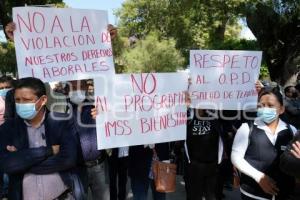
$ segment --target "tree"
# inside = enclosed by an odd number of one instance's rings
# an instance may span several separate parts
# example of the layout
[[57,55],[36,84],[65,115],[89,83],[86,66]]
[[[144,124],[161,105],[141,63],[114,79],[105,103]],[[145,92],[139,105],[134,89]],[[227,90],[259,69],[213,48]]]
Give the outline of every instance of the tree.
[[179,51],[175,47],[175,41],[172,39],[161,39],[160,41],[157,33],[150,33],[145,39],[138,41],[135,45],[124,52],[123,57],[125,64],[127,73],[128,72],[174,72],[177,70],[182,68],[184,60]]
[[155,1],[149,0],[126,0],[121,8],[116,13],[119,18],[119,26],[121,34],[126,37],[135,35],[139,38],[144,38],[150,31],[157,31],[160,38],[174,38],[176,42],[176,48],[180,50],[188,62],[189,49],[206,48],[213,48],[215,44],[222,43],[224,40],[239,37],[241,31],[241,27],[238,22],[238,18],[244,15],[244,10],[246,2],[252,2],[249,0],[211,0],[207,1],[199,0],[159,0]]
[[0,70],[1,74],[11,73],[16,74],[17,66],[15,54],[15,50],[14,45],[12,42],[7,42],[9,43],[0,43],[0,61],[1,65]]
[[263,51],[270,74],[271,79],[283,85],[288,81],[290,77],[299,71],[300,59],[300,30],[299,26],[300,22],[300,0],[268,0],[270,1],[265,1],[256,5],[249,5],[247,15],[247,24],[257,39],[259,46]]

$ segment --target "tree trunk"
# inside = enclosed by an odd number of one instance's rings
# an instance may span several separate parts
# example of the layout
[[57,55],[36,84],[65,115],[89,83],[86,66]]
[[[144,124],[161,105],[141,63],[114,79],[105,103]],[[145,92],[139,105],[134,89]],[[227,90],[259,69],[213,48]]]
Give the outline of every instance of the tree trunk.
[[255,36],[260,46],[263,51],[269,70],[271,79],[283,85],[299,70],[300,58],[300,31],[298,26],[300,25],[299,20],[296,16],[292,17],[290,21],[284,19],[270,7],[263,4],[259,4],[253,9],[248,9],[247,18],[247,23],[252,32]]

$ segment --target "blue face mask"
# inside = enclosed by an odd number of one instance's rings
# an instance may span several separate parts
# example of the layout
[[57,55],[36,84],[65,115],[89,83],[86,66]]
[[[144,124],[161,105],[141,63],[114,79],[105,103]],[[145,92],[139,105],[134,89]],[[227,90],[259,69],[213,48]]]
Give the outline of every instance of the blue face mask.
[[16,111],[19,116],[23,119],[31,120],[32,119],[36,116],[38,112],[35,107],[36,105],[36,103],[16,103]]
[[5,98],[8,91],[12,89],[4,88],[6,89],[0,89],[0,97]]
[[259,118],[267,124],[269,124],[275,120],[277,119],[277,110],[274,108],[262,107],[264,108],[258,108],[257,113],[258,118]]

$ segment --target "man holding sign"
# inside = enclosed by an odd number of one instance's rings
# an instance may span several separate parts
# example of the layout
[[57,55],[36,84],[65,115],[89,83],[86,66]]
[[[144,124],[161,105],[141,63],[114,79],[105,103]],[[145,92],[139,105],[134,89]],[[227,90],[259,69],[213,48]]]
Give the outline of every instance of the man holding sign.
[[[113,80],[103,79],[95,79],[95,88],[96,104],[101,114],[97,118],[98,144],[98,149],[103,149],[126,146],[159,143],[180,140],[184,140],[186,136],[186,110],[185,97],[186,93],[184,92],[187,88],[187,73],[151,73],[149,74],[128,74],[116,75]],[[113,85],[112,89],[108,90],[106,85]]]
[[[147,199],[147,190],[151,186],[153,193],[153,198],[159,200],[164,200],[166,197],[165,193],[158,193],[155,189],[151,174],[151,166],[152,160],[156,152],[159,160],[165,160],[169,159],[169,146],[166,142],[180,140],[184,140],[186,136],[186,106],[185,101],[187,85],[187,74],[183,73],[152,73],[148,74],[130,74],[116,75],[113,80],[101,79],[95,79],[95,88],[96,104],[100,114],[97,118],[98,146],[101,149],[128,146],[132,146],[129,150],[129,173],[134,200],[143,200]],[[113,85],[112,89],[108,90],[106,85]]]
[[[102,11],[93,11],[69,9],[52,9],[28,8],[16,8],[14,14],[15,23],[11,23],[4,29],[11,40],[21,40],[22,44],[20,48],[25,48],[28,54],[25,58],[25,65],[30,65],[25,70],[23,65],[19,66],[19,76],[35,76],[37,71],[38,76],[45,81],[79,79],[85,77],[91,78],[100,74],[100,73],[113,74],[114,70],[112,59],[111,39],[115,38],[117,33],[115,28],[111,25],[107,25],[107,14]],[[87,183],[87,175],[82,179],[85,186],[90,186],[92,193],[93,199],[106,199],[108,195],[107,192],[107,185],[104,176],[103,162],[105,159],[103,152],[97,151],[96,144],[96,131],[93,120],[90,115],[92,105],[86,104],[85,91],[79,89],[76,81],[69,82],[73,86],[70,95],[74,122],[80,144],[80,150],[81,154],[79,157],[81,167],[84,162],[88,170],[89,179]],[[49,65],[55,63],[71,63],[66,67],[54,68]],[[53,19],[51,29],[47,28],[46,20],[52,21],[49,19]],[[62,46],[72,53],[60,53]],[[81,19],[81,23],[76,25],[77,19]],[[31,70],[32,74],[26,74],[26,70]],[[19,55],[23,56],[24,52],[20,50]],[[41,37],[48,31],[47,37]],[[40,56],[32,56],[38,52]],[[90,70],[87,69],[90,62],[91,64]],[[103,19],[99,21],[95,21],[96,18]],[[81,106],[83,100],[85,100],[85,104]],[[68,35],[62,35],[68,31]],[[74,64],[75,61],[82,64]],[[56,51],[58,53],[49,54]],[[51,46],[51,40],[53,45]]]

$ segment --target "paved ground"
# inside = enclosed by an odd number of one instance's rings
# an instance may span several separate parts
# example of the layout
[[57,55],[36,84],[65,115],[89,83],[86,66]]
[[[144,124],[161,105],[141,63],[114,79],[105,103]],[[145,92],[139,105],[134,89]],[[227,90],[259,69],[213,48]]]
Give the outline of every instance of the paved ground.
[[[167,196],[167,200],[185,200],[186,198],[185,190],[184,185],[184,183],[181,176],[180,175],[177,179],[177,181],[176,192],[168,194]],[[224,200],[240,200],[240,195],[239,190],[230,191],[226,190],[224,190],[225,197]],[[132,200],[132,193],[130,192],[129,191],[127,200]],[[149,195],[148,200],[152,200],[150,192],[149,191]]]
[[[184,184],[183,180],[181,176],[178,176],[177,181],[176,192],[168,194],[167,196],[167,200],[185,200],[186,198]],[[241,200],[240,198],[240,194],[238,190],[231,191],[227,190],[224,190],[225,197],[224,200]],[[127,200],[132,200],[132,194],[129,187],[130,183],[128,183],[128,189],[129,191]],[[151,193],[149,190],[149,195],[148,200],[152,200]],[[107,200],[109,200],[109,196],[107,196]],[[4,200],[8,200],[6,199],[1,199]],[[89,200],[91,200],[90,198]]]

